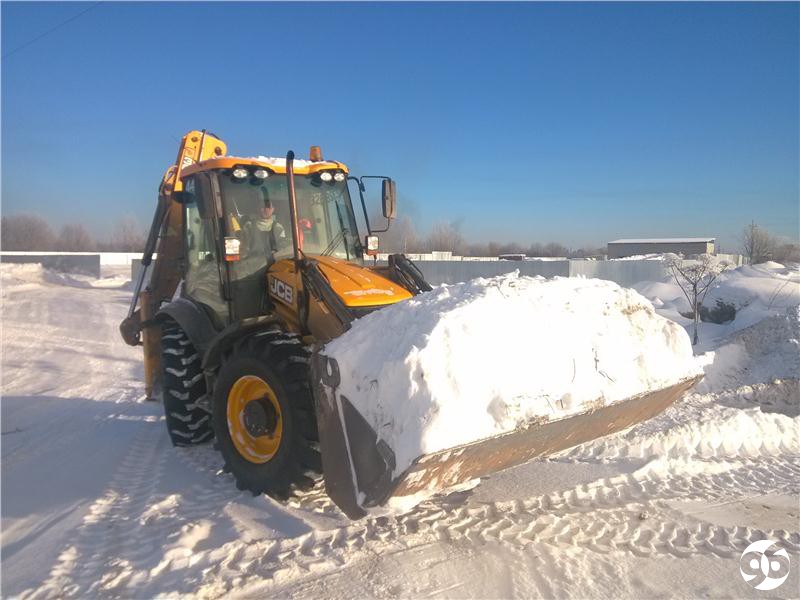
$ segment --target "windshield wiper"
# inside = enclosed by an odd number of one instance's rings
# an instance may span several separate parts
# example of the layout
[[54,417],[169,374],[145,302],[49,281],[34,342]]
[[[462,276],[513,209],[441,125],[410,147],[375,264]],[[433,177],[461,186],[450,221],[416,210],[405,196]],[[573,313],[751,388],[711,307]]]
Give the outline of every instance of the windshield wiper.
[[323,256],[331,254],[336,248],[339,244],[344,238],[345,233],[349,233],[346,229],[344,230],[340,230],[332,240],[321,254]]
[[[345,237],[350,234],[349,230],[344,225],[339,204],[335,203],[338,221],[340,226],[340,230],[322,253],[322,255],[328,255],[333,252],[333,251]],[[345,249],[347,260],[351,259],[350,258],[348,245],[345,243]]]

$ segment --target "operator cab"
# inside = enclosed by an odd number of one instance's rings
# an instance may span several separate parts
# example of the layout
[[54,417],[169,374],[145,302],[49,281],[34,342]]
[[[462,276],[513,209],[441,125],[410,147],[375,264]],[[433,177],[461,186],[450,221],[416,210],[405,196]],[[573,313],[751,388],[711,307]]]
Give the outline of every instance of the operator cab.
[[[339,162],[297,160],[293,163],[297,226],[293,225],[286,160],[262,157],[248,159],[224,156],[193,164],[183,169],[184,194],[180,198],[185,207],[185,263],[184,294],[204,308],[219,329],[232,322],[269,313],[274,305],[267,288],[267,274],[275,263],[293,258],[296,230],[298,247],[302,255],[319,261],[329,277],[342,275],[347,284],[353,283],[347,263],[354,263],[353,269],[363,270],[364,246],[360,240],[349,189],[347,168]],[[363,304],[371,299],[349,289],[349,300]],[[369,228],[363,197],[363,184],[358,183],[365,219]],[[387,304],[386,294],[375,299],[377,304]],[[398,290],[396,301],[407,297]]]

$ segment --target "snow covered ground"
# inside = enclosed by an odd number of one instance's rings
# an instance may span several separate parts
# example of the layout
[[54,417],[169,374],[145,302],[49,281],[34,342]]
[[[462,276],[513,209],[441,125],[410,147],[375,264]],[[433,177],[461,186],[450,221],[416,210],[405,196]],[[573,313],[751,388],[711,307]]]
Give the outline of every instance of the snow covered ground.
[[[27,598],[120,596],[149,598],[158,595],[310,597],[761,597],[739,576],[739,555],[750,542],[767,538],[777,541],[792,556],[789,577],[770,597],[797,597],[800,584],[800,409],[798,327],[800,272],[773,265],[740,268],[726,276],[715,293],[741,308],[735,322],[725,325],[702,324],[700,333],[706,379],[686,400],[655,419],[621,434],[498,474],[472,490],[431,499],[404,515],[349,522],[318,489],[285,505],[237,491],[213,448],[173,449],[167,437],[159,405],[142,401],[140,352],[123,344],[116,330],[131,296],[122,273],[97,281],[45,272],[29,265],[2,265],[2,595]],[[666,281],[636,286],[664,315],[686,325],[678,289]]]

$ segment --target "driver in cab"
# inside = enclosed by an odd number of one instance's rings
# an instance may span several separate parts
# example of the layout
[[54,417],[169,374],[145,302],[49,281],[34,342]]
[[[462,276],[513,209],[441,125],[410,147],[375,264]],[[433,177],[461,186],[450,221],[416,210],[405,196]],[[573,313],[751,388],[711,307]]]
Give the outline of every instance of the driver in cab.
[[263,256],[270,256],[274,252],[288,244],[285,227],[275,219],[275,210],[268,198],[260,208],[256,217],[244,223],[244,253],[248,255],[259,254]]

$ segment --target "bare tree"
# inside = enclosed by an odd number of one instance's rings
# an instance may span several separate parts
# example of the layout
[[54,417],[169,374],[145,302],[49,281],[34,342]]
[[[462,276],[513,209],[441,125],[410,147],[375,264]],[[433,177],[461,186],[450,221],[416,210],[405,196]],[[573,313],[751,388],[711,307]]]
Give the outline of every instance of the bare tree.
[[526,255],[530,257],[541,257],[545,256],[542,244],[537,242],[533,242],[535,243],[531,243],[526,251]]
[[568,248],[560,244],[554,242],[550,242],[544,246],[543,251],[543,256],[550,257],[565,257],[569,252]]
[[[421,244],[412,221],[408,216],[402,216],[392,221],[388,231],[377,234],[380,239],[380,251],[391,253],[414,253],[420,250]],[[370,217],[370,221],[371,225],[381,228],[385,225],[385,220],[382,216],[376,215]]]
[[427,238],[426,243],[427,248],[431,251],[449,251],[455,254],[461,254],[465,247],[464,239],[456,226],[451,223],[439,223],[433,227]]
[[775,248],[773,255],[773,259],[781,263],[796,263],[800,262],[800,244],[789,242],[781,243]]
[[52,249],[55,237],[50,226],[44,219],[37,215],[23,215],[2,216],[0,228],[0,237],[3,250],[22,251],[48,251]]
[[499,255],[507,254],[525,254],[525,249],[519,244],[515,242],[509,242],[511,243],[502,244],[500,248]]
[[699,342],[698,331],[700,308],[707,293],[713,283],[721,273],[731,266],[730,262],[709,254],[702,254],[691,260],[685,260],[676,254],[665,254],[664,263],[670,270],[675,280],[689,302],[693,316],[693,346]]
[[753,221],[751,224],[744,229],[742,236],[742,249],[743,255],[749,259],[750,264],[756,264],[765,262],[772,259],[776,245],[772,236],[765,230],[759,227]]
[[468,244],[465,250],[465,256],[482,257],[491,256],[488,244],[484,243],[476,242],[477,243]]
[[113,239],[111,243],[112,250],[123,252],[138,252],[142,251],[146,242],[146,231],[133,216],[125,216],[118,220],[115,224],[113,232]]
[[57,249],[61,251],[72,252],[87,252],[95,249],[95,244],[91,236],[82,224],[67,224],[61,230],[56,245]]
[[581,248],[572,251],[567,255],[571,258],[580,258],[599,257],[603,257],[606,252],[606,248]]

